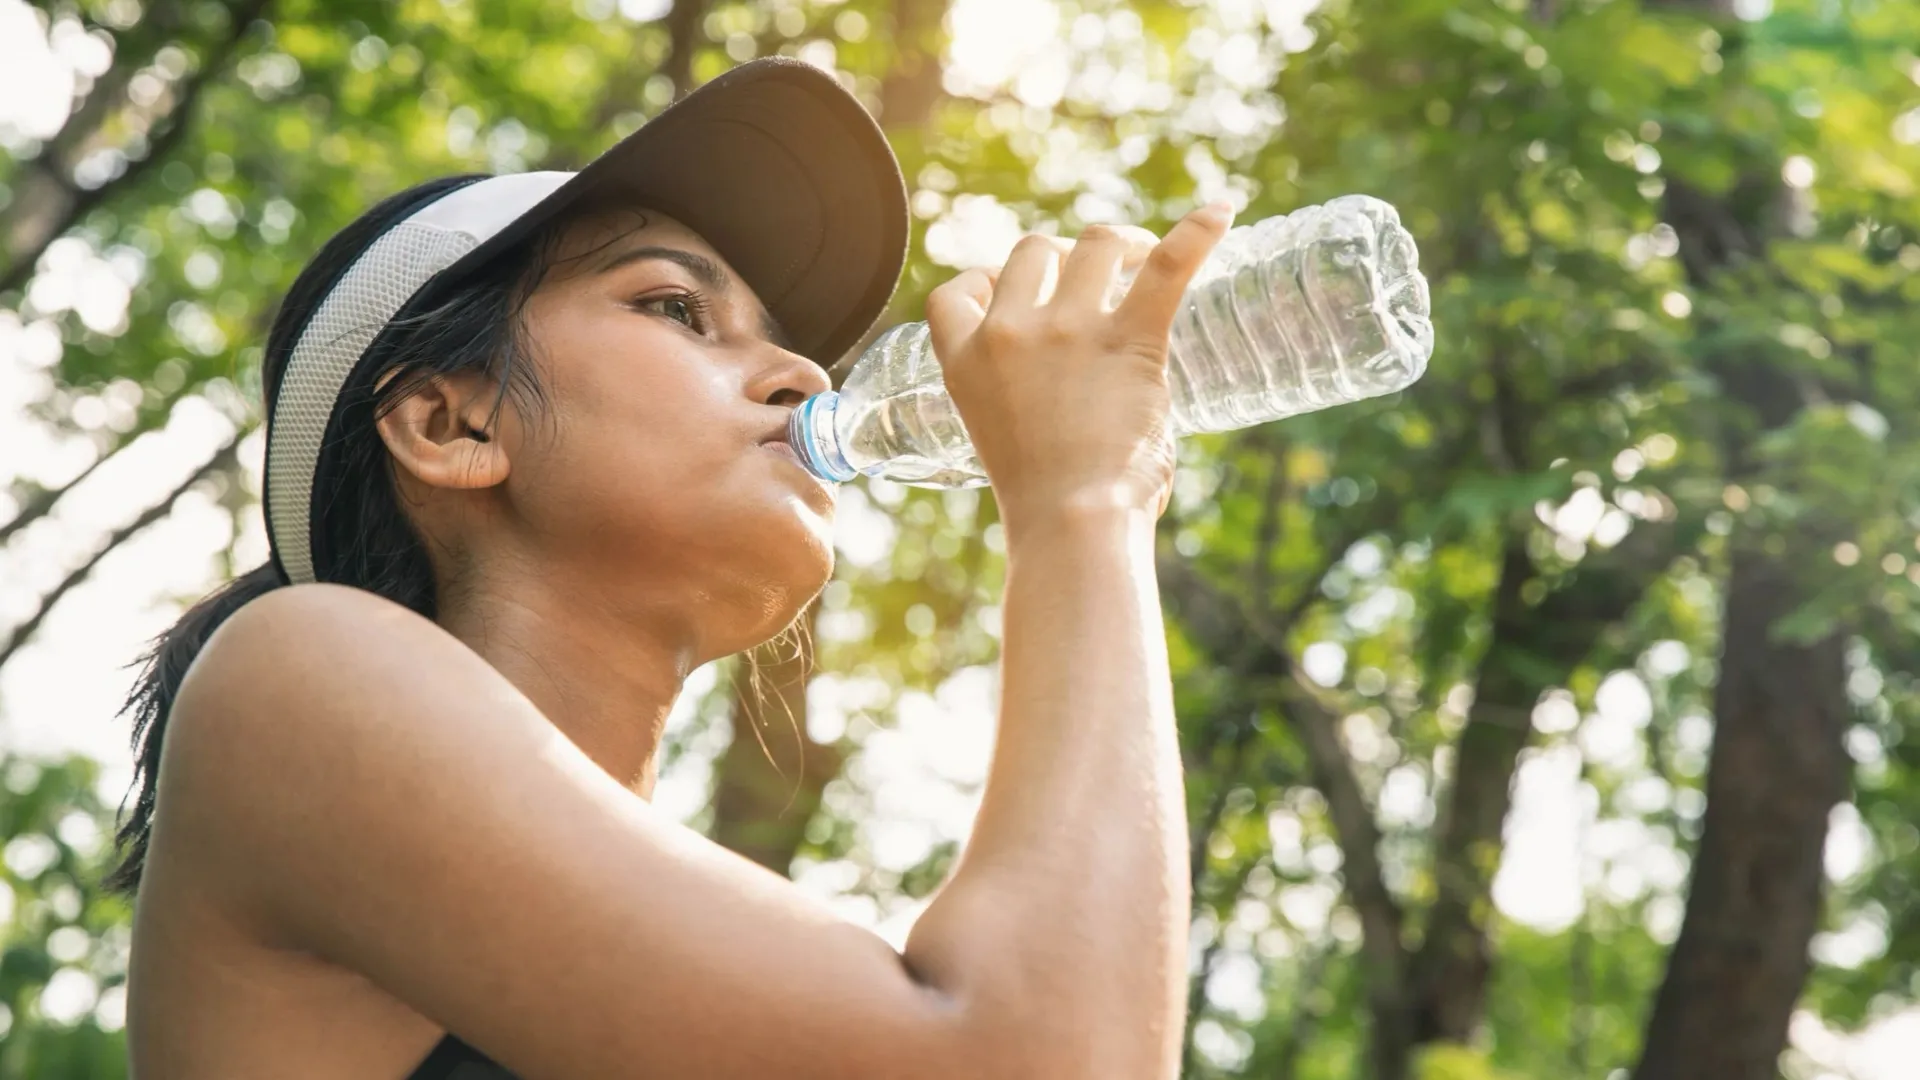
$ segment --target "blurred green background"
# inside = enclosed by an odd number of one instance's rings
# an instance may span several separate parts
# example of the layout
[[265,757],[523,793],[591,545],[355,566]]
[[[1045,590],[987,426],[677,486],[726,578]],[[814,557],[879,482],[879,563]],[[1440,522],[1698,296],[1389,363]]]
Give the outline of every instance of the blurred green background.
[[[1920,1068],[1920,691],[1920,364],[1920,4],[1897,0],[166,0],[0,0],[0,934],[0,1077],[123,1077],[127,907],[96,887],[128,761],[113,707],[139,643],[217,579],[260,560],[257,351],[278,294],[321,240],[379,197],[434,174],[575,166],[692,86],[752,56],[787,53],[836,71],[879,117],[907,170],[916,230],[896,320],[958,266],[997,261],[1020,232],[1124,220],[1160,228],[1205,197],[1233,197],[1245,222],[1355,191],[1398,205],[1431,275],[1439,343],[1427,378],[1400,396],[1187,444],[1161,556],[1191,797],[1196,895],[1188,1078],[1726,1080],[1913,1077]],[[769,654],[757,688],[723,664],[699,673],[674,718],[660,800],[684,820],[897,938],[964,839],[989,743],[1001,548],[991,497],[870,484],[844,492],[838,577],[813,613],[806,655]]]

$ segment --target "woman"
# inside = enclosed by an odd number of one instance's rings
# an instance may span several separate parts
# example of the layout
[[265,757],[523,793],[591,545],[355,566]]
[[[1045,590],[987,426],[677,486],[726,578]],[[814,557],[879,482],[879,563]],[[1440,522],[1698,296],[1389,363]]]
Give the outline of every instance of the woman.
[[[1184,815],[1166,658],[1152,566],[1152,529],[1171,481],[1164,368],[1168,330],[1188,279],[1228,225],[1225,207],[1197,210],[1156,245],[1136,231],[1092,229],[1073,246],[1023,239],[1001,273],[961,273],[927,301],[937,350],[998,498],[1009,544],[999,740],[974,835],[959,866],[898,953],[771,875],[650,811],[660,730],[684,677],[699,664],[755,646],[788,625],[830,576],[833,493],[803,470],[781,440],[792,405],[829,386],[823,371],[880,315],[901,266],[906,217],[899,171],[876,127],[833,80],[803,65],[769,60],[736,69],[692,94],[580,173],[435,181],[383,202],[329,243],[295,283],[269,338],[263,379],[269,404],[266,508],[274,559],[193,608],[158,644],[134,697],[141,772],[118,881],[139,891],[130,990],[130,1051],[140,1080],[237,1077],[608,1078],[1172,1077],[1181,1033],[1188,909]],[[1145,266],[1117,311],[1102,301],[1122,265]]]

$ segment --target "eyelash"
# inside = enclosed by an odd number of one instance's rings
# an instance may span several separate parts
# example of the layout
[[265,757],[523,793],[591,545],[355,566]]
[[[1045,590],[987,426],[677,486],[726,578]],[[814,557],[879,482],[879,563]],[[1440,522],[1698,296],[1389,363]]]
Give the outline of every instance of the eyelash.
[[[698,333],[705,333],[707,327],[710,308],[708,301],[697,293],[687,292],[676,292],[671,294],[634,301],[632,305],[636,310],[652,313],[654,306],[676,301],[686,305],[692,320],[691,324],[683,322],[681,324]],[[681,322],[677,318],[671,321]]]

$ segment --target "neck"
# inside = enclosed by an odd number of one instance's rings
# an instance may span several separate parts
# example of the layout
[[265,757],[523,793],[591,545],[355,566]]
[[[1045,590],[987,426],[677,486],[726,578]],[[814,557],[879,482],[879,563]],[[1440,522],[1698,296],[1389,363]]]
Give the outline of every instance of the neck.
[[491,664],[533,702],[548,719],[608,774],[643,797],[650,797],[657,774],[659,744],[670,709],[697,660],[690,633],[675,631],[672,620],[662,617],[651,623],[591,602],[582,603],[575,589],[564,596],[537,579],[463,598],[440,611],[439,623]]

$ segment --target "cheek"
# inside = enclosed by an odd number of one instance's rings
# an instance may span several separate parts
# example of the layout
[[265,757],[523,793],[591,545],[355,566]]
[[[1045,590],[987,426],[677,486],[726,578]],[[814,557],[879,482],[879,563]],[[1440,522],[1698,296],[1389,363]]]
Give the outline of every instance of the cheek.
[[831,502],[807,494],[803,480],[785,474],[788,465],[753,443],[764,414],[747,401],[738,374],[668,327],[632,316],[616,325],[578,321],[574,332],[556,336],[545,346],[545,413],[528,430],[529,443],[514,471],[516,504],[546,546],[598,564],[604,560],[748,583],[753,578],[798,589],[817,587],[831,564]]
[[648,349],[646,340],[628,340],[600,350],[553,350],[544,422],[538,427],[530,456],[550,510],[569,510],[606,526],[614,519],[655,518],[678,505],[700,501],[697,493],[710,489],[738,451],[729,446],[726,402],[730,392],[722,377],[697,357],[684,356],[668,342]]
[[671,467],[674,460],[699,446],[701,429],[713,429],[729,394],[721,372],[705,360],[696,345],[663,321],[602,302],[558,305],[530,328],[539,346],[550,421],[544,433],[549,448],[571,459],[568,464],[579,469],[599,458],[612,465]]

